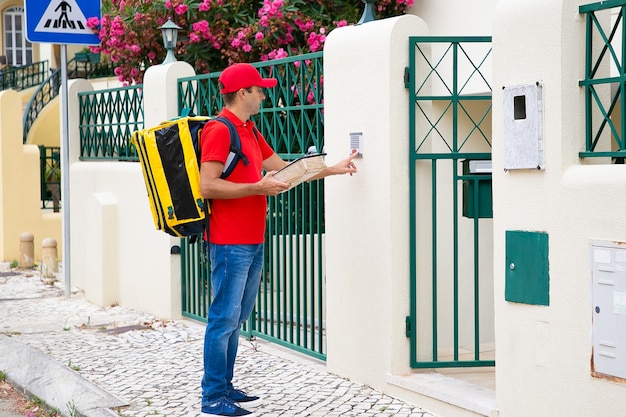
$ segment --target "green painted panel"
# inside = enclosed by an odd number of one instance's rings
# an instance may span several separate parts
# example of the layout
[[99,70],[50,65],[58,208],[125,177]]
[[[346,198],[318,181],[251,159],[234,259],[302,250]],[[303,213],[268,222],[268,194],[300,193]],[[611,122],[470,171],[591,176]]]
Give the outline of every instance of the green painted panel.
[[548,234],[540,232],[516,231],[506,231],[505,300],[514,302],[539,305],[549,305],[549,275],[548,252]]

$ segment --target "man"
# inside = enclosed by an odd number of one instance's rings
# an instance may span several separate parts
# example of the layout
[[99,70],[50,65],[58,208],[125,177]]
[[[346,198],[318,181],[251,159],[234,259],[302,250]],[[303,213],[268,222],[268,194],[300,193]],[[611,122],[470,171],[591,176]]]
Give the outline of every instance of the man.
[[[213,298],[209,311],[204,344],[204,375],[202,381],[202,417],[229,416],[254,416],[251,412],[241,407],[252,407],[263,403],[259,397],[249,395],[233,386],[232,381],[241,325],[249,316],[254,306],[262,272],[267,203],[266,197],[276,195],[288,189],[290,184],[279,181],[273,177],[276,171],[287,165],[271,148],[249,118],[257,114],[265,97],[263,89],[274,87],[278,81],[273,78],[263,78],[251,64],[237,63],[225,69],[218,79],[225,106],[220,114],[233,122],[240,137],[242,150],[249,163],[239,162],[226,180],[220,178],[230,150],[230,136],[227,126],[218,122],[208,123],[201,135],[201,191],[203,197],[211,200],[211,212],[208,238]],[[358,172],[353,161],[354,154],[319,173],[314,179],[334,175]]]

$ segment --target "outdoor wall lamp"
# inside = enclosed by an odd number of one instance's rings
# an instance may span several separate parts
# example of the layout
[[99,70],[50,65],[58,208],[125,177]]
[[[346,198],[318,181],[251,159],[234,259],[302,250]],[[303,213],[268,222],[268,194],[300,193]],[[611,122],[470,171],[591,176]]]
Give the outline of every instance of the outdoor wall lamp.
[[373,4],[375,0],[362,0],[362,1],[365,5],[364,11],[360,19],[357,23],[357,25],[364,23],[370,22],[375,20],[375,13],[374,6]]
[[167,52],[166,56],[162,64],[166,64],[178,61],[177,60],[173,52],[176,46],[178,31],[182,28],[172,22],[171,18],[168,18],[168,21],[159,28],[161,30],[163,39],[164,47],[166,48]]

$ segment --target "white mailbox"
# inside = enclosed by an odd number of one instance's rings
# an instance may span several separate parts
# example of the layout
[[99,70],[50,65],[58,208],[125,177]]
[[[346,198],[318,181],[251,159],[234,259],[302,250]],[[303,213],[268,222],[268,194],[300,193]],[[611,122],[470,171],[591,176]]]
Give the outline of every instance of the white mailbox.
[[542,83],[537,82],[531,84],[503,87],[504,141],[504,170],[533,169],[544,169],[544,163]]
[[626,381],[626,246],[612,242],[593,242],[591,249],[592,275],[592,303],[593,364],[592,373],[597,377],[607,376],[616,377]]

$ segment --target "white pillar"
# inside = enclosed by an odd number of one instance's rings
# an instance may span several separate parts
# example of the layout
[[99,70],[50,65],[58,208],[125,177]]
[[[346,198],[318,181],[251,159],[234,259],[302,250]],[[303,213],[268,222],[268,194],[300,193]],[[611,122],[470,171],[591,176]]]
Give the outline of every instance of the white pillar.
[[408,92],[404,86],[404,69],[408,64],[408,37],[414,35],[424,35],[427,31],[425,23],[413,14],[333,30],[328,36],[324,51],[325,137],[328,163],[332,164],[350,154],[350,132],[363,132],[363,157],[355,159],[359,172],[354,176],[332,177],[325,180],[326,230],[328,369],[332,372],[386,391],[390,388],[385,381],[387,374],[407,373],[410,369],[409,342],[405,335],[405,318],[409,313],[409,254],[408,135],[409,125]]
[[179,78],[195,76],[196,74],[192,66],[185,62],[178,61],[173,63],[162,65],[156,65],[147,69],[144,75],[143,91],[144,97],[144,124],[146,128],[154,126],[164,121],[178,116],[178,96],[177,81]]
[[[151,66],[144,75],[143,91],[144,97],[144,125],[147,129],[165,121],[179,116],[178,103],[178,78],[191,77],[196,75],[195,71],[191,65],[181,60],[170,64]],[[163,282],[165,291],[170,292],[169,303],[170,318],[178,318],[182,315],[181,276],[181,262],[179,253],[172,254],[171,247],[180,244],[180,238],[170,237],[170,251],[162,256],[170,256],[170,275],[169,280]]]

